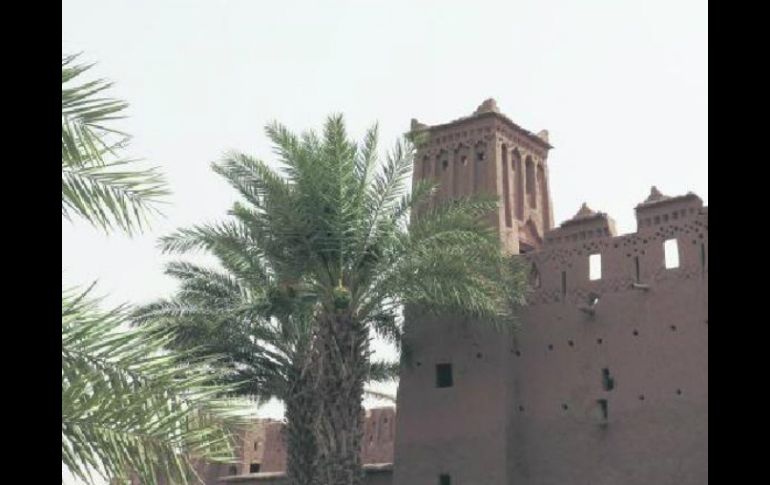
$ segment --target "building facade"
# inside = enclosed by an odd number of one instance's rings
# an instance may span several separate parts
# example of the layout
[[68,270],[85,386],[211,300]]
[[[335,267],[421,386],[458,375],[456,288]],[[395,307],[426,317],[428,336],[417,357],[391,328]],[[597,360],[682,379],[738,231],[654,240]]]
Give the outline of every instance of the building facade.
[[492,219],[506,251],[526,257],[532,289],[518,329],[504,336],[476,321],[407,315],[405,338],[412,357],[400,375],[393,484],[411,485],[512,484],[521,485],[636,485],[700,485],[708,483],[708,211],[695,194],[667,198],[653,187],[650,196],[636,207],[638,232],[617,236],[612,219],[583,205],[574,217],[554,229],[546,159],[550,147],[547,132],[529,133],[500,113],[493,100],[487,100],[469,117],[430,127],[412,120],[412,132],[420,134],[413,180],[432,178],[442,184],[434,203],[471,193],[490,192],[500,197],[500,209]]

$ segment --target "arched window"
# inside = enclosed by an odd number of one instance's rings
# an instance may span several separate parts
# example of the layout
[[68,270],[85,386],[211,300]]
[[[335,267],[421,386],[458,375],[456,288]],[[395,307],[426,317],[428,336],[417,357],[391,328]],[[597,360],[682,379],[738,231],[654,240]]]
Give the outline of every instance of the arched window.
[[485,173],[484,166],[484,162],[486,158],[486,145],[480,141],[475,146],[475,155],[473,185],[474,189],[474,193],[478,193],[484,189],[484,179]]
[[540,195],[541,201],[540,207],[543,218],[544,226],[546,230],[551,227],[550,224],[550,216],[548,203],[548,194],[546,188],[546,175],[542,163],[538,165],[537,170],[538,187]]
[[502,196],[504,205],[504,215],[506,227],[512,227],[511,195],[510,187],[509,174],[510,169],[508,161],[508,152],[507,145],[503,144],[501,148],[501,168],[502,174],[503,192]]
[[515,210],[517,219],[523,220],[524,216],[524,192],[523,169],[521,165],[521,156],[518,149],[514,149],[511,158],[512,158],[511,163],[513,168],[514,178],[514,192],[516,196],[515,201]]
[[525,177],[525,189],[529,206],[533,208],[536,207],[535,182],[535,169],[534,164],[531,158],[527,156],[525,163],[525,168],[526,172]]

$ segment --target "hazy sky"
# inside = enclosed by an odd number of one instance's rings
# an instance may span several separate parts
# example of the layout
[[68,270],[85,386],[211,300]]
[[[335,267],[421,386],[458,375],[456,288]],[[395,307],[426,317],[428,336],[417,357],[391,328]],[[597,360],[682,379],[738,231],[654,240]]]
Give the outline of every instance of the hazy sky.
[[110,293],[109,302],[146,302],[174,291],[174,281],[161,274],[165,258],[155,247],[156,238],[178,227],[220,218],[235,199],[234,192],[212,173],[208,165],[228,149],[242,150],[269,161],[273,157],[262,126],[275,119],[297,130],[319,128],[328,113],[343,112],[355,137],[379,120],[384,148],[408,129],[411,117],[432,125],[470,114],[485,98],[495,97],[502,112],[530,131],[549,130],[553,149],[549,157],[552,196],[557,223],[573,215],[583,201],[615,218],[620,232],[635,231],[633,207],[648,195],[651,184],[672,196],[693,190],[708,202],[707,137],[707,0],[606,0],[402,1],[280,1],[62,0],[63,52],[83,51],[85,59],[98,62],[96,73],[117,83],[112,94],[131,103],[130,118],[122,126],[135,137],[129,152],[163,168],[173,191],[164,215],[146,234],[132,239],[119,235],[105,236],[83,224],[62,223],[62,254],[66,282],[85,283],[98,279],[100,293]]

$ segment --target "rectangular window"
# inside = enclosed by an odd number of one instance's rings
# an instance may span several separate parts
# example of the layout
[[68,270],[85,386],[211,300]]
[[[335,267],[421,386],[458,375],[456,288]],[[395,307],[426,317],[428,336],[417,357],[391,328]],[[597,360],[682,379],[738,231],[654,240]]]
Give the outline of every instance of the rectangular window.
[[665,268],[668,269],[679,268],[679,255],[678,244],[676,239],[669,239],[664,242],[664,250]]
[[593,254],[589,256],[589,279],[592,281],[601,279],[601,254]]
[[562,271],[561,276],[561,285],[562,299],[566,299],[567,289],[567,278],[566,271]]
[[639,257],[637,256],[634,258],[635,262],[635,280],[638,284],[639,283],[641,282],[640,277],[640,266]]
[[259,463],[251,463],[250,465],[249,472],[252,473],[259,473],[261,466],[261,464]]
[[600,416],[603,421],[607,421],[608,417],[608,403],[607,399],[600,399],[597,401],[599,406]]
[[445,363],[443,364],[436,364],[436,386],[439,388],[443,388],[452,387],[453,385],[452,364]]
[[602,368],[602,379],[603,387],[605,391],[611,391],[614,387],[614,380],[611,376],[608,368]]
[[439,485],[451,485],[451,479],[450,475],[446,474],[442,474],[440,475],[439,476]]

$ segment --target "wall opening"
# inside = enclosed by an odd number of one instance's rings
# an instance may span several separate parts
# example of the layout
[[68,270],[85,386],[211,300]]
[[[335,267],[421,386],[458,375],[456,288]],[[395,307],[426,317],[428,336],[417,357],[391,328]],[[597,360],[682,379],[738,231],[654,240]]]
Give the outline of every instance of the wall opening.
[[446,157],[445,151],[443,149],[436,158],[434,166],[434,171],[433,176],[436,182],[439,182],[441,178],[441,168],[440,168],[443,164],[443,162]]
[[641,282],[640,275],[640,266],[639,257],[635,256],[634,260],[635,262],[635,280],[638,284],[639,283]]
[[531,158],[527,156],[525,163],[525,190],[529,207],[536,208],[535,179],[535,171],[534,164]]
[[521,157],[518,149],[514,149],[512,153],[512,162],[515,186],[514,192],[516,196],[515,210],[517,219],[523,220],[524,216],[523,214],[524,204],[524,192],[523,169],[521,165]]
[[453,386],[453,381],[452,364],[446,363],[441,364],[436,364],[436,386],[439,388],[445,388]]
[[601,269],[601,254],[591,254],[589,257],[589,280],[593,281],[601,279],[602,272]]
[[476,159],[474,163],[474,174],[473,181],[474,193],[479,193],[484,185],[483,177],[484,177],[483,163],[485,156],[483,144],[477,144],[475,148],[476,152]]
[[254,445],[254,450],[257,451],[259,446],[260,441],[255,441],[253,447]]
[[249,472],[252,473],[259,473],[261,466],[261,464],[259,463],[251,463],[249,468]]
[[540,194],[541,202],[540,206],[544,224],[545,229],[551,228],[550,221],[550,216],[548,202],[548,193],[546,189],[546,180],[545,171],[542,164],[539,164],[537,169],[538,189]]
[[664,258],[665,268],[668,269],[679,268],[679,252],[677,239],[669,239],[664,242]]
[[460,161],[460,149],[454,150],[454,159],[452,179],[452,197],[460,197],[460,186],[459,184],[461,176],[461,170],[463,170],[463,165]]
[[439,475],[439,485],[451,485],[451,478],[449,474],[443,474]]
[[608,400],[606,399],[600,399],[596,402],[598,402],[601,420],[606,422],[608,419]]
[[700,252],[701,266],[703,271],[707,270],[706,269],[707,258],[706,257],[706,251],[705,244],[701,242],[700,248]]
[[562,271],[561,276],[561,289],[562,297],[563,301],[566,297],[567,291],[567,278],[566,271]]
[[423,157],[422,174],[422,178],[423,180],[427,180],[430,176],[431,169],[430,164],[430,160],[428,156],[427,155]]
[[235,465],[231,465],[229,468],[228,473],[230,475],[237,475],[238,473],[237,467]]
[[610,372],[608,368],[602,368],[602,386],[605,391],[610,391],[614,389],[614,380],[611,376]]
[[504,203],[504,214],[506,227],[512,227],[511,197],[509,175],[508,152],[507,145],[503,144],[502,147],[501,166],[502,174],[503,194],[502,195]]

